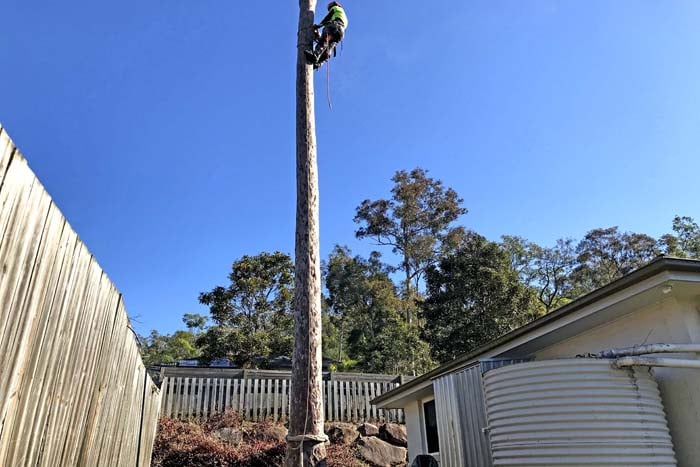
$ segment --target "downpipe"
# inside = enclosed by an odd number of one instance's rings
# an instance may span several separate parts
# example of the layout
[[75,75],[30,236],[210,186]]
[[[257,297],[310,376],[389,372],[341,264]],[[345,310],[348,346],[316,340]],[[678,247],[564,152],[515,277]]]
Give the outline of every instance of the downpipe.
[[700,369],[700,360],[695,359],[659,357],[652,355],[665,353],[680,354],[700,354],[700,344],[677,344],[658,343],[654,344],[646,344],[629,347],[611,349],[577,356],[579,357],[596,358],[603,359],[614,359],[613,366],[617,368],[623,368],[636,366],[659,367],[677,368]]
[[655,344],[651,344],[634,346],[630,347],[607,350],[592,354],[584,355],[587,357],[610,359],[631,356],[637,356],[649,354],[666,353],[700,353],[700,344],[670,344],[659,343]]
[[613,364],[616,368],[621,368],[637,366],[658,367],[679,368],[696,369],[700,369],[700,360],[678,359],[674,358],[652,357],[627,356],[627,357],[618,358]]

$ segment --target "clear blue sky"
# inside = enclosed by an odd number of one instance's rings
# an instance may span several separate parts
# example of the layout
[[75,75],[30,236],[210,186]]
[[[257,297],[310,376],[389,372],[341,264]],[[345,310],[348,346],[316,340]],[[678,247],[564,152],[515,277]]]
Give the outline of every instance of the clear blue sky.
[[[560,237],[580,237],[591,228],[612,225],[657,236],[669,230],[674,213],[700,218],[700,1],[521,1],[344,1],[351,22],[342,54],[332,67],[333,112],[325,106],[325,74],[317,74],[317,118],[321,195],[322,248],[325,256],[336,242],[365,254],[372,246],[354,239],[353,209],[364,199],[387,196],[393,172],[422,166],[459,192],[469,210],[462,223],[494,240],[503,234],[518,234],[547,245]],[[1,8],[0,49],[0,119],[76,230],[123,293],[130,314],[138,316],[137,329],[143,334],[153,327],[167,333],[181,326],[182,313],[205,311],[197,302],[198,293],[224,283],[233,259],[266,250],[293,251],[294,213],[294,85],[297,1],[154,0],[122,2],[5,0]]]

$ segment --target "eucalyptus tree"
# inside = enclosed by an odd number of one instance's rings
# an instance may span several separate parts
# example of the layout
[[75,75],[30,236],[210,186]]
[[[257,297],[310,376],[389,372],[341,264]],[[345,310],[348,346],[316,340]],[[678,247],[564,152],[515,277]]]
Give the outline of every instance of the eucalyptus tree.
[[319,197],[314,102],[313,69],[306,59],[304,51],[312,49],[314,34],[314,14],[317,0],[300,0],[297,43],[296,112],[296,175],[297,187],[295,253],[295,295],[294,302],[295,324],[290,416],[286,463],[290,467],[326,465],[326,456],[323,411],[322,380],[322,333],[321,276],[319,242]]

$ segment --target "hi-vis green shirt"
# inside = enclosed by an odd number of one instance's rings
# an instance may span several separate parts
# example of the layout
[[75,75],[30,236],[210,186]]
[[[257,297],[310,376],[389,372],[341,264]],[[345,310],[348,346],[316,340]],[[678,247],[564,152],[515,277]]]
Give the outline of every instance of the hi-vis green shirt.
[[343,8],[338,6],[332,6],[328,14],[320,24],[325,25],[332,21],[338,21],[342,22],[342,23],[346,29],[348,25],[348,20]]

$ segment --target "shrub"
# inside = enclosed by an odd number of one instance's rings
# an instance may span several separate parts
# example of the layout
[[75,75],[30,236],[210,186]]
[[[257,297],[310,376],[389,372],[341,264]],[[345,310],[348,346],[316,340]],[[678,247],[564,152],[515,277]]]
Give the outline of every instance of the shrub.
[[[189,421],[161,418],[154,446],[152,467],[272,467],[284,465],[286,443],[280,439],[281,425],[268,421],[256,423],[243,421],[235,412],[228,412],[203,421]],[[354,446],[327,445],[328,467],[363,467],[366,465],[355,458],[355,450]],[[219,439],[214,433],[221,428],[232,428],[241,431],[242,441],[235,445]]]

